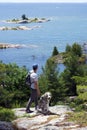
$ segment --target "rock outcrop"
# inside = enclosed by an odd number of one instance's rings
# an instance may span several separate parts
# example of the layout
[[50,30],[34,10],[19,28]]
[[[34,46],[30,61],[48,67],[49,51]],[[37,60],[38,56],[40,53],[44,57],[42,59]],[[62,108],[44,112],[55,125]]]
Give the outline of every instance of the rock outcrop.
[[73,123],[74,122],[70,122],[70,123],[65,121],[65,119],[66,119],[68,115],[67,116],[67,112],[71,112],[71,109],[67,106],[63,106],[59,105],[61,106],[54,106],[49,108],[50,110],[50,114],[46,115],[40,114],[42,113],[36,113],[38,112],[34,111],[34,108],[31,109],[35,112],[28,114],[30,113],[26,114],[25,112],[25,108],[21,108],[20,110],[20,108],[12,110],[16,113],[14,114],[19,117],[18,119],[13,121],[14,128],[18,130],[72,130],[74,128],[77,130],[78,126],[79,127],[78,125]]
[[50,113],[47,115],[45,115],[41,113],[36,112],[33,107],[30,109],[34,112],[32,113],[27,113],[25,112],[25,108],[19,108],[13,109],[14,112],[17,117],[17,119],[13,121],[12,122],[12,123],[1,121],[0,122],[0,130],[87,130],[87,127],[81,127],[77,124],[74,123],[76,122],[67,122],[68,114],[66,113],[73,112],[68,106],[59,105],[57,106],[49,107]]
[[13,125],[12,123],[3,121],[0,121],[0,130],[14,130]]

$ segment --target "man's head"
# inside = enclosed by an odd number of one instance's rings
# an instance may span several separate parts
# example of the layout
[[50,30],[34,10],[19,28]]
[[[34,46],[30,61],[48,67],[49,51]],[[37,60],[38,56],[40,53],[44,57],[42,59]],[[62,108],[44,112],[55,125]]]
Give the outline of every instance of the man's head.
[[33,64],[33,66],[32,67],[35,72],[38,68],[38,64]]

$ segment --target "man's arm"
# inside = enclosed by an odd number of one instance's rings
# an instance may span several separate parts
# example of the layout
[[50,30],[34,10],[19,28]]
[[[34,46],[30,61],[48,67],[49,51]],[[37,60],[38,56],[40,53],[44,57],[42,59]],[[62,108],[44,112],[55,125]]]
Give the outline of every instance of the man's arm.
[[37,89],[38,96],[40,96],[40,90],[38,86],[38,81],[35,81],[35,89]]

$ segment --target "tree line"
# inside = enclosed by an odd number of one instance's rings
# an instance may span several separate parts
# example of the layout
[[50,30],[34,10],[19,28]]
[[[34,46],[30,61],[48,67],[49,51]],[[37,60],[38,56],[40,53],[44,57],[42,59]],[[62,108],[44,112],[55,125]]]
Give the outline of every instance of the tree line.
[[[65,101],[66,97],[73,96],[78,96],[77,89],[77,85],[79,84],[83,85],[87,85],[87,66],[85,62],[85,56],[83,53],[82,48],[78,43],[74,43],[72,46],[68,45],[66,47],[65,52],[59,53],[59,52],[56,46],[55,48],[54,46],[52,54],[46,62],[45,66],[43,67],[42,68],[42,72],[39,77],[39,84],[41,92],[41,94],[46,93],[44,92],[49,91],[52,93],[52,97],[51,104],[54,105],[61,101]],[[17,65],[12,63],[8,64],[4,64],[1,60],[0,65],[0,106],[8,108],[19,107],[24,107],[29,97],[30,91],[29,87],[26,85],[25,80],[26,75],[28,71],[26,67],[25,66],[21,67],[17,66]],[[57,56],[60,55],[63,57],[63,63],[65,66],[65,67],[64,71],[60,73],[59,71],[58,64],[53,57]]]

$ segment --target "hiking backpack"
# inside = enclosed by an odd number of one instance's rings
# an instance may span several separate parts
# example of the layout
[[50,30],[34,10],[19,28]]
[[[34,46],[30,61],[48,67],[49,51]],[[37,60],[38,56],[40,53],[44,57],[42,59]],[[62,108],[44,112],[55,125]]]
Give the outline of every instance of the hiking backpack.
[[31,75],[30,71],[27,75],[25,80],[26,84],[26,85],[31,86],[31,80],[30,73]]

